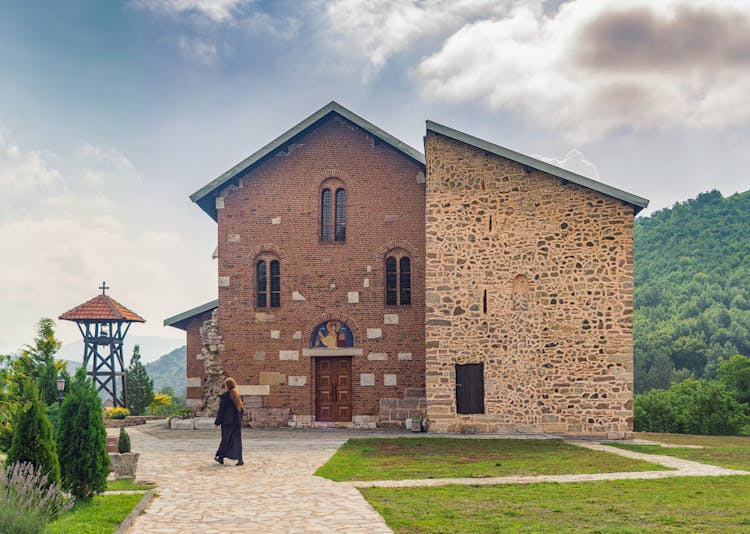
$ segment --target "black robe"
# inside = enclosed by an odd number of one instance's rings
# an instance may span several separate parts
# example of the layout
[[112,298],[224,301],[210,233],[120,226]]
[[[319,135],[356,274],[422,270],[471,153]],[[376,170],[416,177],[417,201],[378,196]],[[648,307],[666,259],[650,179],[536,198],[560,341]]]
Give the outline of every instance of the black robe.
[[222,458],[228,458],[236,460],[242,460],[242,451],[241,428],[242,412],[238,411],[230,397],[229,392],[225,392],[220,395],[220,402],[215,424],[221,425],[221,442],[215,456]]

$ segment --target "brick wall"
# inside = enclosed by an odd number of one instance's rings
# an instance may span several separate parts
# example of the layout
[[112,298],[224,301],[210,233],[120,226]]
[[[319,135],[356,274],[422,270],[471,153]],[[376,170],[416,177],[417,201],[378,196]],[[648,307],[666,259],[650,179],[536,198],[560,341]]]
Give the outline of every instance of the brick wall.
[[[633,208],[621,201],[521,165],[429,131],[426,140],[427,170],[426,225],[426,383],[430,429],[439,431],[542,432],[623,436],[632,431],[632,358]],[[457,415],[455,399],[455,364],[484,362],[485,415]]]
[[[220,358],[227,375],[235,377],[240,385],[258,385],[261,381],[261,372],[280,374],[263,399],[263,407],[303,420],[314,413],[314,360],[302,352],[311,346],[312,329],[327,319],[338,319],[350,326],[362,355],[353,357],[353,412],[355,416],[377,416],[380,398],[402,398],[406,388],[424,388],[424,179],[422,167],[342,118],[331,118],[244,176],[239,185],[227,187],[222,193],[224,207],[218,210],[219,331],[225,342]],[[348,195],[346,243],[320,243],[320,184],[332,177],[343,183]],[[384,306],[384,255],[391,249],[404,249],[412,259],[412,305],[402,307]],[[259,256],[279,259],[281,266],[281,307],[260,309],[255,308],[254,263]],[[361,385],[362,374],[375,375],[373,386]]]

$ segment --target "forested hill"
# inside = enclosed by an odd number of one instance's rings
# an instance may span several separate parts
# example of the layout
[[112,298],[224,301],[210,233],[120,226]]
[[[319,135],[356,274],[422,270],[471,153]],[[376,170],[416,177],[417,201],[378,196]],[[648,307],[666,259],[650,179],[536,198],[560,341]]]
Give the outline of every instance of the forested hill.
[[186,347],[182,346],[162,356],[157,360],[153,362],[145,364],[146,371],[148,375],[154,382],[154,391],[158,392],[166,386],[171,387],[177,396],[182,397],[186,396]]
[[718,364],[736,354],[750,356],[750,191],[723,198],[720,192],[715,190],[646,217],[635,219],[635,307],[634,328],[636,393],[653,388],[667,388],[671,382],[691,374],[697,378],[714,378]]

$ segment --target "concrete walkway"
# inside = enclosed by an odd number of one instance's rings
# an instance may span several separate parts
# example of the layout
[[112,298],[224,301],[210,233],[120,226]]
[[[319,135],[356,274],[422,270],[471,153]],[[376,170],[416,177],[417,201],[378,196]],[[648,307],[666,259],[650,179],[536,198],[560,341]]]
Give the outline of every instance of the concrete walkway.
[[220,439],[218,431],[169,431],[162,422],[129,429],[134,450],[141,453],[138,469],[138,481],[157,483],[157,496],[143,515],[137,518],[129,532],[134,534],[169,533],[223,533],[229,530],[240,533],[338,532],[357,533],[391,533],[383,520],[358,492],[357,487],[410,487],[455,484],[478,485],[660,478],[690,476],[748,475],[749,473],[664,456],[636,453],[594,442],[568,441],[572,444],[660,464],[672,469],[667,471],[475,478],[460,478],[387,481],[333,482],[312,475],[350,437],[405,436],[394,433],[330,431],[243,431],[246,465],[238,467],[231,460],[222,466],[211,460]]

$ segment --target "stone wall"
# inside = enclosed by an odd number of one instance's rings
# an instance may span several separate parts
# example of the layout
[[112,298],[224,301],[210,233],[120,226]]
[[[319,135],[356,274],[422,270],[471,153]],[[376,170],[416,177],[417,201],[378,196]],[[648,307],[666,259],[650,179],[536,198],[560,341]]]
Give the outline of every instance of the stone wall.
[[204,357],[203,353],[204,345],[201,335],[201,329],[205,322],[210,320],[212,315],[212,311],[207,311],[188,319],[185,325],[186,337],[186,360],[187,388],[186,403],[189,408],[199,408],[203,403],[203,386],[206,376],[205,369],[203,361]]
[[[623,437],[632,431],[633,208],[618,200],[430,131],[426,138],[427,171],[426,226],[426,383],[430,431],[537,432]],[[455,364],[484,363],[485,414],[457,415],[455,396]]]

